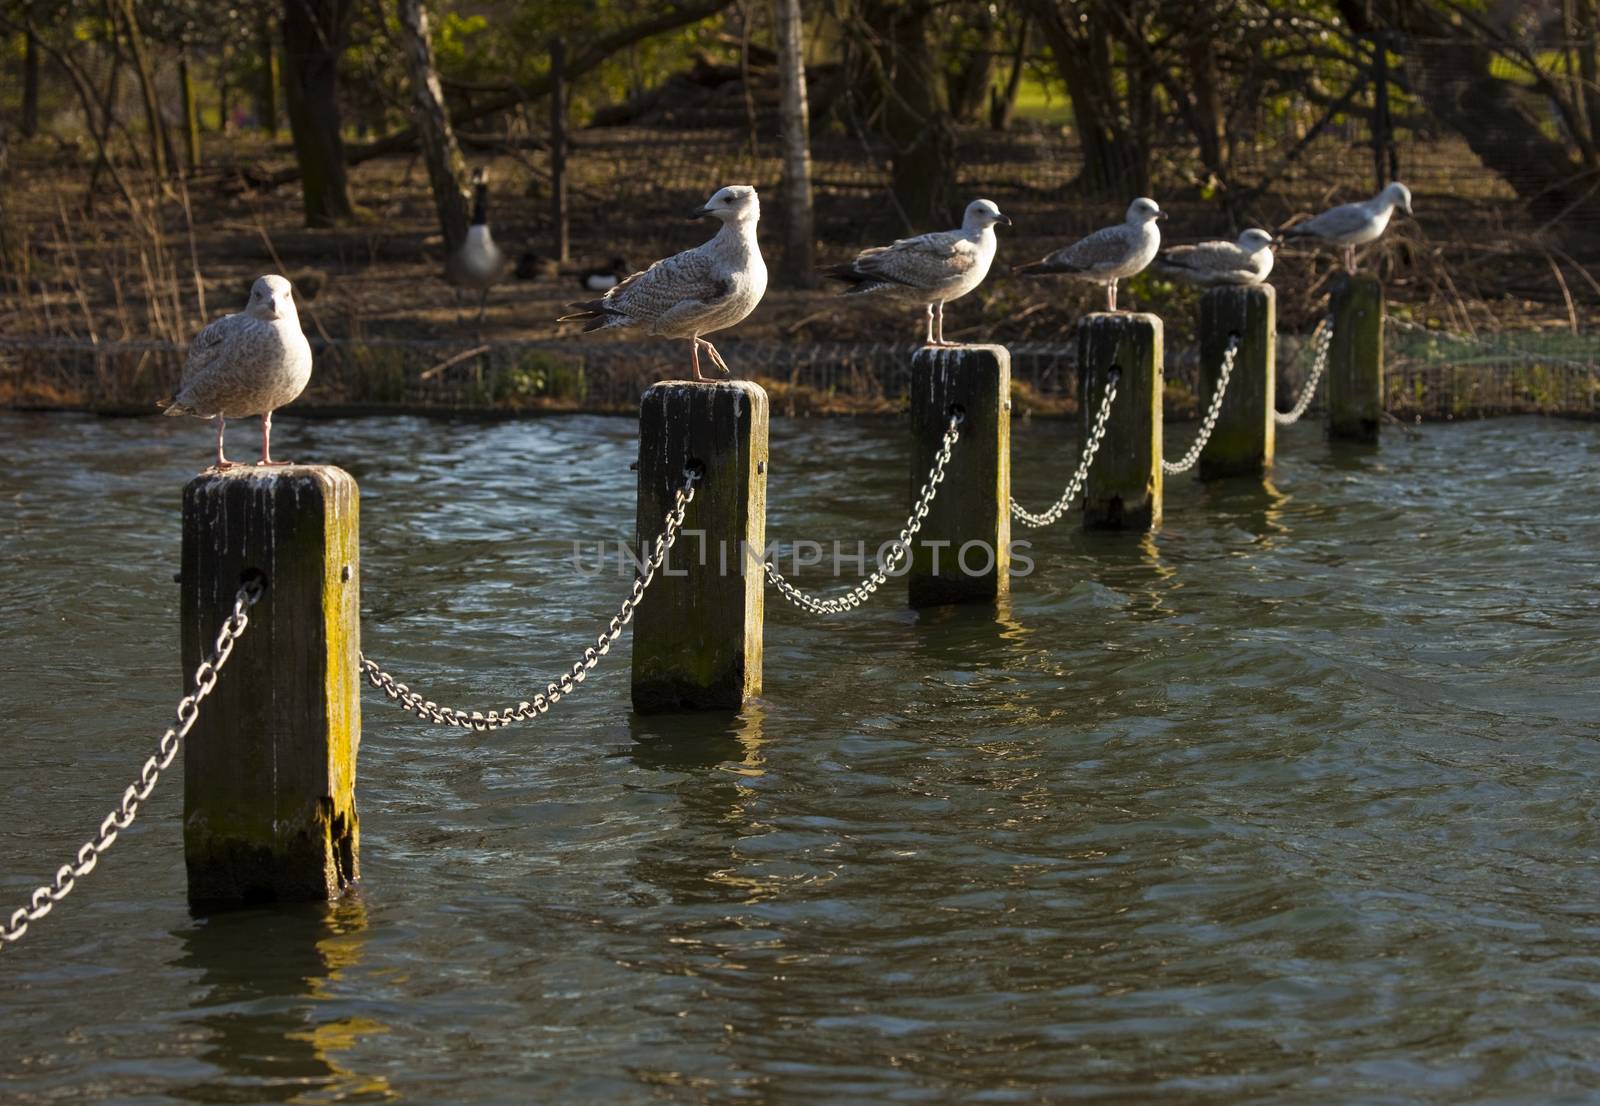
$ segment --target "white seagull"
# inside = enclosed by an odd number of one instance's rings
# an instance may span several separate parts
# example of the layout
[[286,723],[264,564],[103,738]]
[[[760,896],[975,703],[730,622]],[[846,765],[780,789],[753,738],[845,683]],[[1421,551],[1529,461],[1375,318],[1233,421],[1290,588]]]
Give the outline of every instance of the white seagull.
[[1402,183],[1392,182],[1370,200],[1340,205],[1283,231],[1284,239],[1311,238],[1343,247],[1346,269],[1352,273],[1356,272],[1355,247],[1375,239],[1383,234],[1396,207],[1411,215],[1411,191]]
[[1272,234],[1257,227],[1244,231],[1235,242],[1209,241],[1191,245],[1180,245],[1161,251],[1153,265],[1159,272],[1202,286],[1227,285],[1256,285],[1265,281],[1273,268]]
[[162,404],[166,415],[193,415],[217,420],[217,468],[232,467],[223,454],[225,419],[259,415],[262,419],[262,465],[287,465],[270,457],[271,412],[295,399],[307,386],[312,370],[312,353],[299,323],[289,280],[277,275],[266,275],[255,280],[245,312],[225,316],[206,326],[190,344],[180,387],[176,395]]
[[513,261],[494,242],[487,220],[487,172],[481,167],[473,171],[474,205],[471,223],[464,241],[446,260],[445,279],[456,288],[458,321],[461,292],[465,290],[477,290],[481,296],[477,323],[481,328],[489,290],[509,276],[514,266]]
[[696,380],[704,380],[698,356],[703,346],[716,367],[727,375],[728,367],[713,345],[701,335],[731,327],[746,318],[760,302],[767,286],[767,270],[757,242],[756,231],[760,210],[756,189],[745,184],[722,188],[689,218],[714,217],[723,223],[717,234],[705,244],[653,263],[649,268],[626,277],[599,299],[568,304],[573,311],[557,321],[585,320],[584,332],[606,328],[638,326],[653,335],[691,340],[691,368]]
[[989,199],[976,199],[966,207],[962,228],[894,241],[893,245],[864,249],[851,261],[823,269],[824,276],[850,283],[845,295],[879,293],[899,301],[923,305],[926,316],[926,342],[930,345],[954,345],[943,338],[943,305],[974,290],[987,275],[997,248],[994,224],[1013,222]]
[[1159,249],[1160,237],[1157,221],[1166,217],[1154,200],[1140,196],[1129,205],[1124,223],[1102,229],[1033,263],[1017,267],[1014,271],[1019,274],[1063,274],[1076,279],[1102,283],[1107,287],[1107,311],[1116,311],[1116,287],[1119,280],[1135,275],[1149,265]]

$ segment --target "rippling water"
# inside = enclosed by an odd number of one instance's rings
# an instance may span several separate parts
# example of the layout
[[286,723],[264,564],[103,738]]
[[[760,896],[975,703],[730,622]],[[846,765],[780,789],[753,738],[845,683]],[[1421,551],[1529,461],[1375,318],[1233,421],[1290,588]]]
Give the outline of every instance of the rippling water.
[[[368,695],[360,769],[364,885],[340,904],[190,919],[185,908],[177,780],[164,781],[138,823],[64,905],[0,957],[0,1102],[827,1103],[1571,1103],[1600,1101],[1600,908],[1596,677],[1600,675],[1600,424],[1510,420],[1387,431],[1381,450],[1330,447],[1312,425],[1284,434],[1274,485],[1170,483],[1166,523],[1154,538],[1080,534],[1068,523],[1031,536],[1036,567],[1003,610],[905,611],[901,584],[848,618],[811,621],[769,593],[765,700],[736,719],[630,717],[626,648],[538,724],[480,736],[428,728]],[[179,691],[176,590],[179,492],[210,446],[200,423],[0,414],[0,715],[10,724],[0,768],[0,886],[7,914],[88,836],[152,747]],[[414,420],[279,421],[282,455],[343,463],[362,483],[364,648],[440,700],[485,708],[514,700],[566,666],[623,595],[625,580],[575,578],[571,543],[631,536],[634,426],[626,420],[573,417],[492,424]],[[903,423],[780,421],[773,428],[770,535],[875,544],[899,527],[907,485]],[[1070,427],[1018,424],[1017,496],[1034,508],[1054,498],[1074,452]]]

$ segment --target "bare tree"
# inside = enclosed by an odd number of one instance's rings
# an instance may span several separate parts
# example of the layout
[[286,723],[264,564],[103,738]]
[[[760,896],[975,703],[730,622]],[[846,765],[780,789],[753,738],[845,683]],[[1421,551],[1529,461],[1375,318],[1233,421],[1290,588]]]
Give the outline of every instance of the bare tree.
[[447,251],[452,252],[465,241],[469,215],[465,190],[466,169],[445,105],[430,36],[428,14],[421,0],[399,0],[398,8],[400,36],[415,103],[415,120]]
[[811,287],[815,285],[814,252],[815,232],[811,173],[809,117],[804,59],[803,24],[800,0],[776,0],[775,20],[781,87],[780,123],[783,158],[783,219],[780,275],[786,284],[798,287]]

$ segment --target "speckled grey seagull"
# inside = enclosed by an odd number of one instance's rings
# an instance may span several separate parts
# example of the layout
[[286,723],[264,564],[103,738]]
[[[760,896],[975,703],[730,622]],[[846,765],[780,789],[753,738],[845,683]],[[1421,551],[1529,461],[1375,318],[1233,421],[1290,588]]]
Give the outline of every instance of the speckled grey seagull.
[[1346,270],[1356,272],[1355,247],[1375,239],[1383,234],[1396,207],[1411,215],[1411,191],[1402,183],[1392,182],[1376,196],[1366,201],[1340,205],[1283,231],[1284,239],[1311,238],[1343,247]]
[[1102,229],[1033,263],[1017,267],[1014,271],[1019,274],[1062,274],[1077,279],[1103,283],[1107,291],[1107,311],[1116,311],[1117,281],[1137,274],[1149,265],[1159,249],[1160,237],[1157,221],[1166,218],[1154,200],[1140,196],[1129,205],[1124,223]]
[[474,205],[471,223],[464,241],[446,260],[445,279],[456,288],[458,316],[461,292],[465,290],[477,290],[481,296],[477,324],[481,327],[489,291],[497,284],[505,280],[513,268],[513,261],[495,244],[487,220],[487,172],[481,167],[473,171]]
[[823,269],[823,275],[849,283],[845,295],[878,293],[899,301],[923,305],[926,316],[926,342],[930,345],[954,345],[943,338],[943,305],[974,290],[987,275],[996,251],[995,223],[1012,224],[991,200],[976,199],[967,206],[962,228],[894,241],[893,245],[865,249],[851,261]]
[[227,468],[233,465],[223,454],[225,419],[260,415],[262,419],[262,465],[284,465],[270,457],[271,412],[295,399],[307,386],[312,370],[312,353],[299,323],[289,280],[277,275],[266,275],[255,280],[245,312],[224,316],[205,327],[190,344],[180,386],[176,395],[162,405],[167,415],[193,415],[217,420],[217,468]]
[[1265,281],[1273,267],[1272,234],[1259,228],[1252,228],[1244,231],[1235,242],[1209,241],[1191,245],[1178,245],[1161,251],[1153,266],[1160,272],[1200,286],[1231,285],[1256,285]]
[[691,365],[695,380],[704,380],[698,356],[703,347],[716,367],[726,375],[730,369],[712,344],[701,335],[731,327],[746,318],[759,303],[767,286],[767,270],[756,239],[760,203],[755,189],[744,184],[721,188],[690,218],[714,217],[723,223],[717,234],[705,244],[653,263],[649,268],[626,277],[599,299],[569,304],[573,312],[557,321],[585,320],[584,332],[607,328],[637,326],[654,335],[691,341]]

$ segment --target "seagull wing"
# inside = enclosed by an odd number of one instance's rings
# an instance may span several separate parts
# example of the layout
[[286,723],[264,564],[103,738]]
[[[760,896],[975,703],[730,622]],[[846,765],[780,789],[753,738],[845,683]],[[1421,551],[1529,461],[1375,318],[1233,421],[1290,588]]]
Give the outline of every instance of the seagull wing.
[[658,261],[645,270],[630,275],[605,294],[602,301],[608,310],[643,320],[657,320],[685,309],[704,308],[724,298],[731,293],[731,282],[717,277],[712,259],[701,246]]
[[206,375],[218,361],[231,336],[240,329],[239,320],[245,316],[235,314],[223,316],[208,325],[190,342],[181,379],[180,389],[199,377]]
[[966,275],[978,261],[978,249],[970,238],[958,231],[933,233],[896,241],[891,246],[871,248],[862,252],[853,263],[854,270],[868,278],[925,290],[937,288]]
[[1289,228],[1285,233],[1289,237],[1307,236],[1337,241],[1356,234],[1371,221],[1372,215],[1362,203],[1350,203],[1333,208],[1307,221]]

